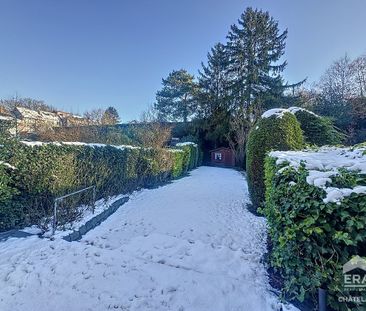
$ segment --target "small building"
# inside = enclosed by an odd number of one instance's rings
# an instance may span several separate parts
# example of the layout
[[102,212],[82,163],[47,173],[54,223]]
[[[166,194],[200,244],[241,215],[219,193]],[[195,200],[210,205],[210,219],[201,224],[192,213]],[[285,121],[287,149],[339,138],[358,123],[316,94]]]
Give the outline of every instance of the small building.
[[221,148],[217,148],[210,151],[210,164],[214,166],[230,167],[234,167],[235,165],[235,157],[234,153],[230,148],[224,147],[219,147]]
[[56,128],[62,127],[83,126],[88,124],[86,119],[82,117],[65,112],[59,111],[50,112],[50,111],[37,110],[33,110],[28,108],[20,107],[16,107],[12,112],[13,116],[16,120],[17,124],[17,129],[19,133],[35,133],[41,130],[50,130]]

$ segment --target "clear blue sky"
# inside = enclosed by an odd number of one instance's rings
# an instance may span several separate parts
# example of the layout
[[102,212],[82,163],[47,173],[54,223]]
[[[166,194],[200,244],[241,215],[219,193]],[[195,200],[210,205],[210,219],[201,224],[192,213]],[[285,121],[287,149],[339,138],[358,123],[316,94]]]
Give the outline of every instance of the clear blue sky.
[[160,88],[161,81],[171,70],[185,68],[195,75],[210,48],[216,42],[224,42],[230,25],[234,23],[248,5],[267,10],[279,21],[281,29],[288,28],[289,32],[287,43],[286,56],[289,64],[284,77],[293,83],[309,76],[310,81],[316,80],[331,62],[347,53],[353,58],[366,52],[366,0],[259,0],[255,1],[233,0],[25,0],[0,0],[0,98],[8,98],[15,95],[40,99],[61,109],[80,114],[91,108],[114,106],[118,109],[123,121],[136,119],[145,108],[154,101],[156,91]]

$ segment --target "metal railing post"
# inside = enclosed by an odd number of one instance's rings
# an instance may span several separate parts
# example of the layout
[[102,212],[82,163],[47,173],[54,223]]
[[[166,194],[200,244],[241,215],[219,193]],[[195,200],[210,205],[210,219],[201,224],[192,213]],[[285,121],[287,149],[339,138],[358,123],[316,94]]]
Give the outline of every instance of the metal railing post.
[[95,211],[96,195],[96,186],[93,186],[93,199],[92,210],[93,215]]
[[57,204],[58,200],[56,198],[54,202],[53,218],[52,233],[52,235],[54,235],[56,230],[57,220]]
[[93,199],[92,210],[93,215],[95,211],[96,195],[96,186],[90,186],[83,189],[67,194],[66,195],[55,198],[54,202],[53,213],[52,231],[52,235],[54,235],[56,230],[57,224],[57,214],[58,202],[63,200],[64,199],[74,195],[77,194],[81,193],[88,190],[92,190]]

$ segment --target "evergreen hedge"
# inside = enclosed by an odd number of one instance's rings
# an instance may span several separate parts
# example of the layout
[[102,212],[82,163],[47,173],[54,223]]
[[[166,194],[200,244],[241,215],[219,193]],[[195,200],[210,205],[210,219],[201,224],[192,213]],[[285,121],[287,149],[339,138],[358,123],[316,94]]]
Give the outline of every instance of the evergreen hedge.
[[8,228],[15,227],[22,223],[24,219],[19,203],[14,204],[13,199],[18,197],[18,190],[14,187],[14,183],[11,176],[11,172],[13,169],[6,163],[1,162],[0,165],[0,228]]
[[292,150],[301,149],[304,145],[302,130],[301,131],[300,125],[293,114],[289,112],[285,112],[281,118],[274,115],[267,118],[263,118],[259,119],[250,132],[246,148],[246,169],[248,180],[248,185],[252,201],[255,207],[258,207],[264,200],[265,187],[264,186],[264,164],[266,153],[272,150]]
[[[280,272],[284,280],[284,294],[290,299],[311,299],[316,303],[318,287],[329,289],[329,303],[334,310],[365,310],[355,304],[339,302],[338,298],[342,296],[347,297],[351,294],[355,296],[362,296],[366,300],[366,292],[349,293],[344,291],[343,284],[342,265],[351,259],[353,255],[366,256],[366,195],[353,193],[345,198],[339,203],[324,203],[325,191],[310,184],[305,180],[309,173],[303,162],[297,170],[291,167],[283,168],[289,163],[276,164],[276,158],[267,156],[265,166],[266,192],[266,204],[262,211],[267,218],[269,226],[269,233],[273,247],[270,256],[271,265]],[[355,172],[350,172],[340,169],[339,175],[332,177],[332,187],[352,188],[358,185],[366,185],[366,176],[359,175]]]
[[199,165],[197,145],[188,144],[176,150],[110,146],[106,145],[89,145],[58,143],[43,143],[32,145],[17,141],[8,141],[0,147],[0,159],[16,168],[12,169],[4,165],[0,165],[0,231],[36,223],[43,217],[50,216],[54,198],[87,186],[96,185],[96,194],[98,199],[123,193],[128,193],[141,187],[151,187],[181,176]]
[[330,120],[326,118],[317,115],[304,109],[293,107],[297,110],[293,111],[293,112],[299,122],[304,135],[305,140],[307,144],[320,146],[327,145],[334,145],[341,144],[344,139],[345,139],[345,135],[340,132],[335,128]]

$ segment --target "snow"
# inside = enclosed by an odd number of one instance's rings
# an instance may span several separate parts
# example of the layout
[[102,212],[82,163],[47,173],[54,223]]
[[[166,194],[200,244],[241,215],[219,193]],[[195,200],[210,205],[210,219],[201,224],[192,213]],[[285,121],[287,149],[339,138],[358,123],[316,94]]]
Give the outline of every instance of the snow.
[[[80,146],[85,146],[93,148],[100,148],[107,147],[107,146],[122,150],[125,149],[142,149],[147,150],[152,148],[145,147],[141,147],[129,145],[112,145],[97,143],[72,142],[51,142],[31,141],[22,141],[20,142],[24,144],[31,147],[44,145],[51,144],[59,146],[63,145]],[[176,149],[164,149],[170,152],[183,152],[182,150]],[[192,144],[194,143],[189,143]]]
[[36,235],[41,234],[43,233],[42,229],[41,229],[35,225],[32,226],[24,228],[21,230],[20,231],[31,234]]
[[297,112],[301,111],[305,111],[313,115],[318,117],[317,115],[310,111],[303,108],[297,107],[291,107],[287,109],[281,108],[275,108],[268,110],[262,114],[261,118],[268,118],[272,116],[274,116],[277,118],[282,118],[285,113],[290,113],[295,115]]
[[128,145],[111,145],[96,143],[73,142],[51,142],[31,141],[21,141],[21,143],[25,144],[32,147],[36,146],[40,146],[50,144],[59,145],[57,146],[65,145],[82,146],[86,146],[94,148],[97,148],[110,146],[119,149],[140,149],[141,147],[134,146]]
[[[107,199],[101,199],[95,202],[94,213],[93,213],[91,205],[85,205],[79,206],[79,210],[83,212],[81,218],[74,221],[63,226],[63,230],[59,229],[55,231],[54,236],[52,230],[51,223],[47,232],[44,233],[44,236],[49,237],[51,236],[56,237],[63,237],[75,230],[78,230],[81,226],[85,224],[91,219],[96,216],[100,214],[107,209],[116,201],[127,195],[121,193],[120,195],[112,196]],[[29,232],[27,227],[26,230],[22,230],[20,231]]]
[[277,118],[282,118],[285,113],[290,111],[286,110],[288,109],[276,108],[275,108],[273,109],[267,110],[267,111],[263,113],[261,117],[264,118],[268,118],[274,116]]
[[349,196],[353,193],[359,194],[364,193],[366,194],[366,186],[357,186],[352,189],[346,188],[341,188],[329,187],[326,189],[327,195],[325,199],[323,200],[325,204],[326,203],[331,202],[335,202],[340,203],[340,202],[345,196]]
[[[48,144],[49,144],[51,143],[47,143],[38,141],[21,141],[21,143],[25,144],[25,145],[33,147],[36,146],[40,146]],[[53,143],[51,144],[60,145],[57,143]]]
[[319,117],[319,116],[311,111],[308,110],[303,108],[297,107],[294,106],[294,107],[287,108],[289,109],[287,110],[293,114],[296,114],[297,112],[302,111],[309,113],[315,116]]
[[17,168],[13,166],[8,163],[4,162],[5,161],[0,161],[0,165],[2,165],[14,170]]
[[328,183],[326,182],[331,183],[332,181],[330,177],[331,177],[338,174],[337,173],[336,171],[324,171],[326,172],[314,170],[308,170],[309,174],[306,178],[307,183],[311,185],[313,185],[317,187],[323,187]]
[[176,153],[180,153],[184,151],[180,149],[165,149],[168,150],[170,152]]
[[292,151],[275,151],[270,153],[269,155],[276,159],[276,165],[287,164],[276,172],[280,174],[289,167],[298,169],[302,161],[309,173],[306,179],[308,184],[324,189],[326,193],[326,197],[323,199],[324,203],[334,202],[339,203],[343,198],[352,194],[353,193],[366,193],[366,187],[362,186],[357,186],[353,189],[349,188],[336,188],[331,186],[332,177],[339,175],[339,170],[343,169],[361,174],[366,174],[366,147],[353,148],[347,147],[342,148],[332,147],[323,147],[316,150]]
[[[255,311],[278,310],[282,305],[268,283],[268,278],[262,257],[266,250],[266,222],[264,218],[255,216],[245,208],[250,201],[244,175],[234,170],[201,166],[188,176],[163,187],[134,193],[130,200],[98,227],[86,234],[81,241],[69,243],[57,237],[54,241],[33,237],[8,240],[0,244],[0,311],[31,310],[43,311],[86,310],[191,310],[195,311],[248,310]],[[283,310],[298,310],[291,306],[285,305]]]
[[47,121],[52,122],[56,125],[60,122],[60,118],[71,118],[84,119],[84,118],[77,115],[74,115],[71,113],[60,111],[55,111],[53,112],[41,110],[33,110],[28,108],[22,107],[16,107],[16,108],[23,118],[34,119],[38,119],[49,120]]
[[94,148],[110,146],[115,148],[123,150],[124,149],[148,149],[146,148],[142,148],[137,146],[127,145],[110,145],[98,143],[93,143],[75,142],[62,142],[62,144],[67,145],[87,146]]
[[197,144],[192,142],[184,142],[180,143],[177,143],[176,146],[181,147],[191,145],[197,147]]
[[59,123],[59,118],[57,114],[53,112],[51,112],[40,110],[36,111],[36,110],[29,109],[24,107],[16,107],[16,108],[23,118],[36,119],[40,119],[47,120],[50,122],[51,122],[56,125]]

